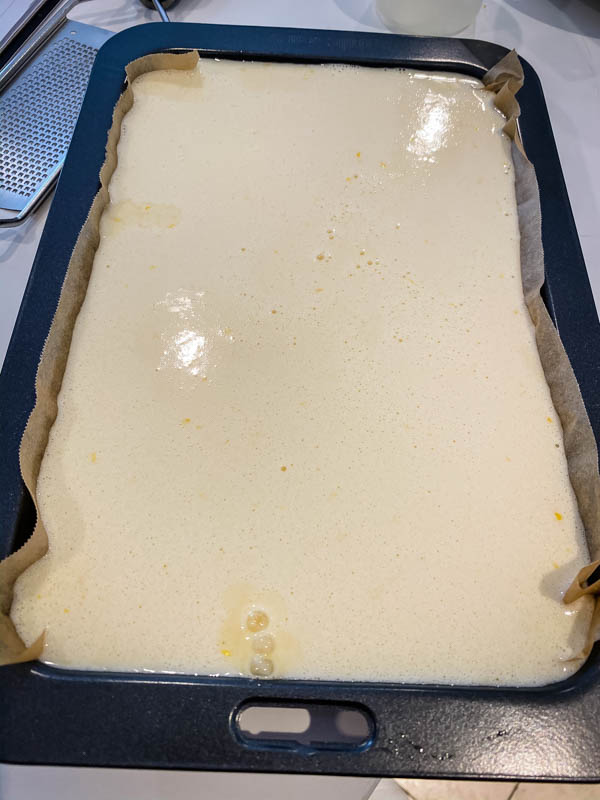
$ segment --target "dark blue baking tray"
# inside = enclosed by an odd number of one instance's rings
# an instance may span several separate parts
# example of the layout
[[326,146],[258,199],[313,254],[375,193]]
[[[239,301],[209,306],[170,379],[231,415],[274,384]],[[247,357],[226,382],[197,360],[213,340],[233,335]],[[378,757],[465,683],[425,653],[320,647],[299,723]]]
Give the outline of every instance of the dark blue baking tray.
[[[102,673],[58,670],[37,662],[0,669],[0,760],[8,763],[140,767],[358,775],[600,781],[600,648],[596,647],[586,665],[568,681],[534,690],[290,680],[259,681],[247,679]],[[140,56],[169,49],[196,49],[205,56],[307,62],[335,62],[457,71],[479,77],[508,51],[497,45],[478,41],[311,30],[157,23],[129,29],[109,40],[99,52],[69,152],[39,246],[0,379],[0,556],[5,556],[25,540],[32,530],[35,514],[20,477],[18,459],[20,439],[34,401],[34,379],[39,358],[53,315],[72,250],[96,192],[113,108],[123,87],[125,64]],[[600,435],[600,329],[539,79],[529,64],[523,62],[526,79],[519,98],[522,107],[521,130],[527,153],[535,165],[540,187],[546,267],[545,300],[573,364],[597,439]],[[256,698],[276,705],[311,704],[353,705],[368,710],[372,728],[361,745],[332,747],[314,742],[243,743],[234,725],[240,708]]]

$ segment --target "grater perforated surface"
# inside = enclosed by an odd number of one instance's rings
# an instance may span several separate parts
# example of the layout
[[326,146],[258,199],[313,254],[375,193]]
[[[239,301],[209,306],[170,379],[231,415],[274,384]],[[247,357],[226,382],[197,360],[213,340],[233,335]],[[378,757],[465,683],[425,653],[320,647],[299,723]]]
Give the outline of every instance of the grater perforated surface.
[[110,33],[98,29],[71,23],[56,36],[52,38],[0,96],[0,207],[18,211],[22,209],[49,175],[64,160],[79,112],[97,50],[93,44],[83,41],[87,28],[94,33],[100,31],[103,41]]

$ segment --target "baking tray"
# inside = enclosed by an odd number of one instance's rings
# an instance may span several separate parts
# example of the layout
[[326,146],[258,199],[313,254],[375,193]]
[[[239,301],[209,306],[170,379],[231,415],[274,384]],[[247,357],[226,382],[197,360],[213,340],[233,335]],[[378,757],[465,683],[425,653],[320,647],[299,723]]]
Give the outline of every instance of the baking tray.
[[[0,669],[0,760],[12,763],[169,768],[358,775],[600,781],[600,649],[597,645],[585,666],[567,681],[541,689],[507,689],[318,681],[271,680],[62,671],[37,662]],[[71,252],[97,190],[112,110],[123,88],[125,64],[140,56],[169,49],[196,49],[204,56],[303,62],[343,62],[366,65],[448,70],[479,77],[508,51],[481,41],[311,30],[159,23],[128,29],[109,40],[98,54],[74,136],[39,246],[0,379],[0,451],[0,556],[6,556],[30,535],[35,515],[19,474],[18,457],[20,439],[34,402],[34,380],[39,357],[52,319]],[[532,67],[524,61],[525,85],[520,94],[522,136],[540,184],[547,277],[544,296],[577,375],[597,440],[600,435],[600,329],[540,83]],[[275,705],[313,704],[338,705],[368,709],[371,731],[360,746],[285,742],[242,742],[235,726],[240,709],[256,699]]]

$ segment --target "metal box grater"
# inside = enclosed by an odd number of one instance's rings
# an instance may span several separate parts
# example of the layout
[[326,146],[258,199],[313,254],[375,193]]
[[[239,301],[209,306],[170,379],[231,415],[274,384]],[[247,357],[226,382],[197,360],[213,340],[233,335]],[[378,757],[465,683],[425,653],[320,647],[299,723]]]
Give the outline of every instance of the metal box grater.
[[113,32],[76,22],[68,22],[41,47],[35,56],[0,95],[0,208],[22,212],[33,200],[37,204],[51,187],[62,166],[79,113],[97,51]]

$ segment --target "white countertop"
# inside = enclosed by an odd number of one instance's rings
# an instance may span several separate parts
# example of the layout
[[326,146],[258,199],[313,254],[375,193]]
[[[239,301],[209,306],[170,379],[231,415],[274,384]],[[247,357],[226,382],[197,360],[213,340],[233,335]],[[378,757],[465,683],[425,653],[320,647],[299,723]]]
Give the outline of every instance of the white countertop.
[[[600,4],[582,0],[485,0],[479,16],[467,35],[516,49],[537,71],[543,87],[595,299],[600,309]],[[5,800],[49,800],[70,795],[76,798],[164,798],[246,798],[305,797],[355,800],[368,796],[373,784],[369,779],[319,778],[283,776],[230,776],[213,773],[184,773],[13,767],[0,767],[0,799]],[[169,13],[173,21],[263,25],[385,32],[369,0],[181,0]],[[22,227],[0,231],[0,364],[3,360],[51,199]],[[88,0],[69,13],[70,18],[116,31],[140,23],[158,20],[158,16],[134,0]],[[20,0],[9,0],[7,8],[18,4]]]

